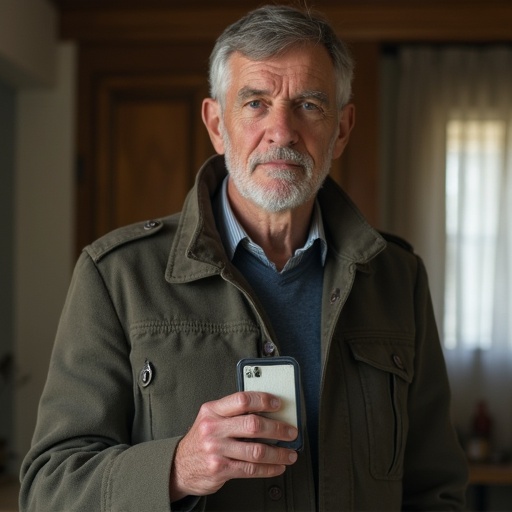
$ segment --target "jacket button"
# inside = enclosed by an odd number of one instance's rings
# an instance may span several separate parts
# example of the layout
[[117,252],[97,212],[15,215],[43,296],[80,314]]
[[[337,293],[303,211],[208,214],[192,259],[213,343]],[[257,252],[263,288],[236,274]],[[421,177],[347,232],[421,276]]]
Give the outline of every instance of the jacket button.
[[271,341],[266,341],[263,346],[263,350],[265,355],[268,356],[270,356],[274,354],[276,348],[273,342]]
[[393,354],[392,357],[395,366],[401,370],[405,370],[405,366],[400,356],[396,354]]
[[148,220],[144,225],[144,230],[149,231],[147,230],[151,230],[159,226],[160,222],[155,220]]
[[340,290],[339,288],[335,288],[331,293],[330,301],[332,305],[333,304],[340,298]]
[[151,363],[146,359],[145,362],[144,366],[140,372],[139,377],[140,382],[141,386],[145,388],[146,387],[151,383],[153,376],[153,368]]
[[278,486],[273,486],[268,489],[268,494],[271,500],[276,501],[280,500],[281,499],[283,494],[282,489]]

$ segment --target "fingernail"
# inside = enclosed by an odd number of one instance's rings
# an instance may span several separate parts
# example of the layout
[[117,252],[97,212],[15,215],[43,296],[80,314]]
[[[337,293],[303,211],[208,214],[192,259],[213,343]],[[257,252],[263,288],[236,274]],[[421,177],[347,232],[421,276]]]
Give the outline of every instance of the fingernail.
[[289,461],[292,463],[296,462],[298,456],[296,452],[291,452],[289,455]]
[[290,438],[295,439],[297,437],[298,433],[297,429],[293,428],[290,428],[288,431]]
[[272,408],[278,408],[280,406],[280,402],[279,399],[275,398],[274,397],[271,401],[271,404]]

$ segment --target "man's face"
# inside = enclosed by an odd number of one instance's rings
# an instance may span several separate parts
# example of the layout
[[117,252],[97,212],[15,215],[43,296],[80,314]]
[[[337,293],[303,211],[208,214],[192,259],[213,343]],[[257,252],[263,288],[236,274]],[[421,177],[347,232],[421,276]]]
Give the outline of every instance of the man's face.
[[219,113],[218,138],[211,137],[218,152],[225,154],[227,166],[238,193],[266,211],[279,212],[295,208],[313,198],[320,187],[329,171],[332,159],[341,155],[353,121],[347,122],[336,104],[335,76],[332,62],[326,50],[321,46],[308,45],[291,49],[281,55],[262,61],[251,60],[236,52],[230,58],[230,82],[227,88],[223,111]]

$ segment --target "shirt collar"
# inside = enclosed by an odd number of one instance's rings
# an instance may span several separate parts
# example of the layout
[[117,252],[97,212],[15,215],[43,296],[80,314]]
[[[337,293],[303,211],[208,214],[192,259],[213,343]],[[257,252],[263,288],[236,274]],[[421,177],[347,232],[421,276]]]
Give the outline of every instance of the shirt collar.
[[[223,181],[218,199],[216,211],[216,219],[221,237],[227,254],[231,261],[239,244],[243,244],[244,248],[246,249],[266,264],[275,269],[275,265],[269,261],[261,247],[252,241],[236,218],[231,208],[227,194],[228,174]],[[318,201],[315,201],[308,237],[303,247],[296,250],[283,269],[285,271],[295,267],[299,264],[307,250],[310,249],[316,240],[320,241],[322,265],[325,265],[327,250],[327,245],[322,218],[321,211]]]

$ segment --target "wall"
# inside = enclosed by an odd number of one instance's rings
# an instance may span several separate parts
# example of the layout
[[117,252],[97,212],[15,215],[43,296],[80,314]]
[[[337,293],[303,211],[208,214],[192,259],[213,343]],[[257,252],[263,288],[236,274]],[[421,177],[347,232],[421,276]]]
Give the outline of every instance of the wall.
[[19,96],[18,129],[18,158],[16,176],[16,278],[15,317],[17,358],[20,374],[28,377],[28,381],[18,389],[16,399],[17,408],[15,418],[17,438],[17,455],[22,455],[29,446],[35,421],[38,401],[45,379],[53,340],[71,274],[73,247],[73,207],[74,187],[73,183],[74,95],[74,69],[75,53],[73,45],[63,44],[57,50],[58,69],[56,85],[53,89],[22,91]]
[[[13,233],[5,249],[13,258],[13,269],[10,289],[11,301],[5,295],[0,297],[1,304],[11,308],[13,346],[15,347],[16,383],[11,399],[13,404],[12,423],[6,427],[10,430],[11,446],[10,473],[17,473],[20,462],[29,447],[37,412],[37,405],[45,379],[56,326],[70,277],[73,255],[72,241],[73,193],[74,90],[75,50],[72,44],[58,44],[57,39],[57,13],[48,0],[3,0],[0,4],[0,80],[7,84],[15,96],[14,121],[10,123],[13,135],[9,148],[13,155],[12,204],[2,202],[3,208],[9,209],[2,219],[10,219]],[[6,416],[2,413],[0,424],[6,425]]]
[[37,85],[49,85],[54,82],[56,62],[55,53],[57,26],[57,19],[54,7],[46,0],[1,0],[0,5],[0,75],[5,81],[18,86]]
[[[0,238],[2,242],[0,249],[0,360],[14,349],[13,328],[13,310],[12,303],[14,292],[13,274],[14,270],[13,245],[14,241],[13,214],[14,174],[14,148],[15,132],[16,98],[15,90],[0,81],[0,218],[4,221],[0,222]],[[5,440],[9,446],[12,441],[12,415],[13,408],[12,385],[8,380],[0,375],[0,409],[2,413],[2,419],[0,423],[0,443]],[[1,445],[0,447],[0,471],[5,462]]]

